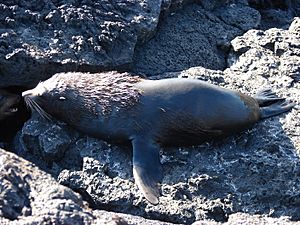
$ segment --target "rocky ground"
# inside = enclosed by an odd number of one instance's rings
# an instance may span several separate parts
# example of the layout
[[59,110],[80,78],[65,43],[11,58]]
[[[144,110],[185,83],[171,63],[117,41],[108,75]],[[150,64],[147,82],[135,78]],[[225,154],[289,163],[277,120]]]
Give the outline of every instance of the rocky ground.
[[15,153],[0,150],[0,224],[166,224],[170,223],[191,224],[295,224],[300,223],[300,37],[299,1],[197,1],[185,0],[105,1],[98,3],[89,0],[81,1],[64,0],[56,1],[37,0],[33,1],[0,1],[0,87],[18,86],[29,88],[59,71],[87,71],[91,72],[115,69],[124,70],[154,79],[173,77],[184,77],[204,80],[225,87],[239,90],[252,95],[263,88],[269,87],[279,95],[296,103],[294,109],[282,115],[261,121],[249,130],[224,139],[189,148],[178,148],[162,149],[161,157],[164,173],[160,203],[156,206],[149,204],[141,195],[134,183],[130,148],[110,144],[81,134],[60,122],[48,122],[34,114],[24,125],[10,144],[0,145]]

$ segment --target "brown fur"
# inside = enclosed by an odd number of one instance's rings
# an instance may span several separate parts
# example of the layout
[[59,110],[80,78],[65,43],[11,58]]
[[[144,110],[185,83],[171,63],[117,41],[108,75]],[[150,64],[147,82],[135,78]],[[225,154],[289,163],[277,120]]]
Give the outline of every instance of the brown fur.
[[[141,78],[137,76],[131,76],[127,73],[119,73],[114,71],[112,72],[98,73],[94,74],[86,73],[78,73],[74,72],[65,74],[57,74],[51,78],[55,83],[55,89],[59,92],[69,97],[78,98],[78,102],[80,102],[91,112],[96,114],[99,113],[99,104],[101,107],[101,111],[102,115],[107,115],[114,109],[118,110],[119,109],[127,106],[132,105],[138,101],[139,94],[139,90],[138,90],[132,86],[141,80]],[[82,98],[84,99],[80,99],[79,96]]]

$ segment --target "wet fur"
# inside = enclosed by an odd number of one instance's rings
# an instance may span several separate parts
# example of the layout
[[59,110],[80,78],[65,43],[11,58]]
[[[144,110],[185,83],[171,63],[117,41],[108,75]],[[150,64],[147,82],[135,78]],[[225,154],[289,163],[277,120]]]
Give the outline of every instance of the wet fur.
[[[106,115],[110,114],[113,110],[117,110],[133,104],[138,101],[139,91],[133,87],[134,84],[141,80],[141,78],[136,76],[131,76],[127,73],[108,72],[104,73],[91,74],[87,73],[75,73],[57,74],[51,78],[55,84],[56,94],[69,99],[72,98],[83,105],[78,106],[89,110],[92,113]],[[99,112],[99,105],[101,106],[101,110]]]

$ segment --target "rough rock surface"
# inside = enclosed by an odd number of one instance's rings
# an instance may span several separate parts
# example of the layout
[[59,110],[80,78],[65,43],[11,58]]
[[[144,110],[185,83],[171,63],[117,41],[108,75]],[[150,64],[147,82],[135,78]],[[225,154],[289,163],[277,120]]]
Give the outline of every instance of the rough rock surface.
[[0,149],[0,213],[0,222],[2,225],[9,224],[21,225],[28,224],[69,224],[77,225],[82,224],[103,224],[116,225],[139,224],[151,224],[155,225],[166,224],[158,221],[148,220],[140,217],[121,214],[108,212],[101,210],[91,210],[86,202],[83,201],[80,195],[68,188],[59,184],[55,179],[48,174],[42,171],[32,163],[2,149]]
[[[132,224],[161,224],[157,222],[134,217],[118,214],[116,222],[112,213],[102,212],[103,209],[177,223],[216,224],[223,222],[230,224],[287,224],[300,221],[300,69],[300,19],[296,18],[290,25],[290,13],[285,17],[277,13],[269,14],[279,19],[280,24],[268,19],[268,25],[261,22],[258,11],[250,7],[246,1],[209,1],[163,0],[160,9],[165,15],[161,20],[155,36],[150,41],[146,41],[154,34],[160,13],[152,1],[101,1],[104,15],[95,13],[97,8],[92,1],[84,1],[88,7],[76,7],[73,1],[39,1],[1,1],[2,13],[0,17],[0,34],[0,86],[20,84],[31,87],[40,79],[39,74],[46,77],[57,71],[71,70],[96,71],[102,68],[118,68],[132,62],[134,71],[152,75],[151,79],[181,76],[203,80],[226,87],[240,90],[245,93],[253,94],[264,87],[271,87],[277,94],[296,102],[295,108],[288,113],[259,122],[253,128],[225,139],[189,148],[162,149],[161,156],[164,172],[161,203],[155,207],[144,200],[136,187],[132,175],[131,148],[112,145],[81,134],[62,123],[46,121],[34,114],[15,139],[14,148],[15,152],[34,163],[53,176],[55,180],[29,163],[9,153],[0,150],[0,224],[24,224],[59,223],[90,224],[92,220],[97,224],[118,224],[119,216]],[[106,42],[96,42],[100,49],[107,47],[104,53],[94,53],[94,44],[86,45],[88,31],[93,35],[103,32]],[[97,30],[88,19],[89,12],[105,24]],[[52,42],[51,29],[62,29],[64,39],[57,38],[58,42]],[[58,185],[56,181],[80,193],[83,199],[89,203],[90,209],[80,197],[68,188]],[[49,15],[49,9],[58,11],[48,16],[54,21],[50,23],[39,17]],[[128,18],[142,19],[138,22],[128,22]],[[112,9],[112,3],[115,7],[117,2],[126,4]],[[267,30],[247,30],[257,26]],[[81,34],[82,39],[70,38]],[[118,30],[124,25],[129,29]],[[104,21],[111,21],[114,25],[109,25]],[[46,14],[41,13],[42,9],[48,10]],[[145,43],[136,48],[136,43]],[[68,42],[59,43],[66,38]],[[141,3],[146,2],[145,9]],[[143,18],[135,18],[141,14]]]
[[[160,68],[167,67],[162,72],[184,69],[197,65],[201,65],[213,69],[225,69],[225,53],[228,48],[230,40],[247,30],[258,26],[260,22],[260,14],[255,9],[248,7],[246,1],[234,1],[229,4],[227,1],[166,0],[126,1],[101,1],[101,3],[90,1],[84,1],[80,3],[70,0],[58,1],[37,0],[33,2],[23,1],[6,1],[0,2],[1,15],[0,20],[0,86],[21,85],[28,87],[33,87],[41,80],[45,79],[57,72],[66,71],[93,71],[117,69],[122,70],[129,69],[132,63],[134,71],[150,74],[159,73],[159,68],[150,70],[157,62]],[[154,35],[160,17],[164,18],[170,14],[166,20],[161,23],[160,32],[152,41],[141,47],[135,47],[145,42]],[[183,12],[175,13],[177,9],[182,8],[189,2],[199,2],[199,5],[187,6],[191,9]],[[152,57],[151,45],[161,52],[161,57]],[[176,61],[165,61],[165,56],[176,59],[175,55],[180,55]],[[158,63],[163,59],[164,63]]]
[[[224,69],[226,66],[226,53],[230,46],[230,41],[235,37],[241,34],[249,29],[257,27],[260,23],[260,14],[254,9],[244,4],[227,4],[219,6],[217,5],[206,6],[206,5],[191,4],[185,6],[183,10],[178,11],[163,19],[158,28],[157,34],[148,42],[143,45],[136,47],[134,58],[134,64],[133,71],[140,74],[145,74],[150,76],[164,72],[173,71],[177,71],[189,68],[195,66],[202,66],[211,69]],[[206,8],[212,8],[208,11]]]
[[[237,213],[230,215],[228,221],[222,224],[225,225],[274,225],[295,225],[300,223],[298,222],[294,222],[290,221],[287,217],[275,218],[270,217],[266,216],[256,215],[250,215],[246,213]],[[215,222],[209,221],[198,221],[192,224],[193,225],[214,225],[221,224]]]
[[24,85],[28,87],[33,87],[41,80],[45,79],[57,72],[64,71],[98,71],[104,69],[125,69],[131,63],[136,43],[145,41],[154,34],[159,18],[161,7],[161,0],[129,1],[81,1],[66,0],[62,1],[34,0],[36,1],[15,0],[13,1],[0,1],[1,14],[0,19],[0,86],[17,85]]
[[266,0],[268,1],[260,0],[248,0],[248,2],[250,6],[255,8],[256,9],[260,12],[262,18],[261,23],[259,27],[264,30],[267,29],[276,27],[278,28],[286,26],[286,25],[292,21],[294,16],[299,16],[300,14],[300,1],[298,0]]

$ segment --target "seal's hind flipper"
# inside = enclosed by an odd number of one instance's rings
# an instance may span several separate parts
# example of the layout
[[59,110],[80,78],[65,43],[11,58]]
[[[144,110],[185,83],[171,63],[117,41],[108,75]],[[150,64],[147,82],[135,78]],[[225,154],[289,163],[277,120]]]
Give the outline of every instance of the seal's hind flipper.
[[282,100],[280,101],[265,107],[261,107],[260,109],[261,113],[261,118],[266,118],[280,114],[284,112],[288,111],[295,106],[295,103],[288,101]]
[[284,100],[284,98],[281,98],[276,95],[271,89],[264,89],[260,91],[259,91],[254,97],[258,103],[261,107],[273,104],[274,103]]
[[159,202],[158,198],[160,195],[159,183],[161,182],[162,178],[162,167],[160,163],[159,152],[160,148],[158,144],[153,143],[150,139],[144,136],[140,136],[132,138],[133,154],[133,173],[135,181],[138,187],[142,192],[147,200],[151,203],[155,205]]

